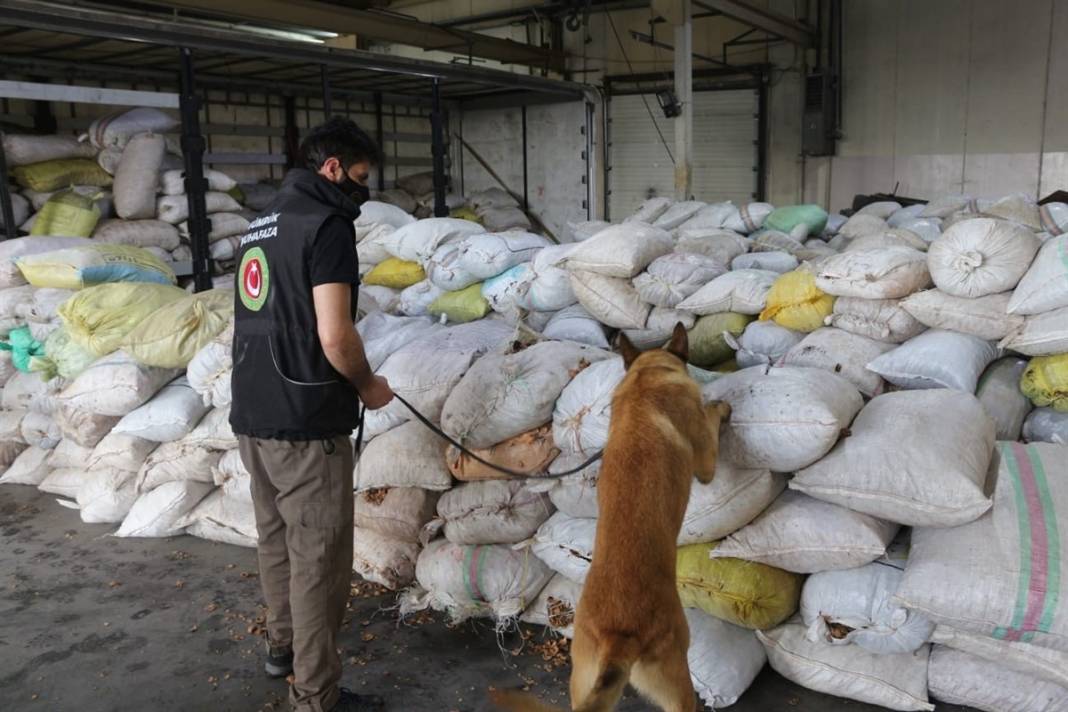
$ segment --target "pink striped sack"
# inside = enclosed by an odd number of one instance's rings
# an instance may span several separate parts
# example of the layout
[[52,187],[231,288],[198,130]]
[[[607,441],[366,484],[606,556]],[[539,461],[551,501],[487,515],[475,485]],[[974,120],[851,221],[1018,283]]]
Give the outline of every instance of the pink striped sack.
[[911,553],[902,585],[896,597],[902,604],[954,629],[988,636],[1007,642],[1020,642],[1068,652],[1068,446],[1046,443],[998,442],[993,466],[998,470],[993,509],[975,522],[951,529],[916,528],[913,533]]

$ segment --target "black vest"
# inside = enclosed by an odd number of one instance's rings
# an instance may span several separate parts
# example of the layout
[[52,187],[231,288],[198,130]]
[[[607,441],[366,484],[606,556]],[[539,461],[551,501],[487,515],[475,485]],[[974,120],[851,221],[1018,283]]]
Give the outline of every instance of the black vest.
[[[351,223],[359,213],[354,203],[327,180],[305,169],[290,170],[279,192],[266,211],[250,223],[249,231],[240,239],[235,289],[235,327],[233,341],[232,401],[230,420],[234,433],[266,439],[299,440],[323,439],[351,433],[358,423],[358,397],[355,389],[327,360],[318,337],[309,266],[312,244],[321,225],[330,217],[339,216]],[[355,288],[353,284],[353,319],[355,315]]]

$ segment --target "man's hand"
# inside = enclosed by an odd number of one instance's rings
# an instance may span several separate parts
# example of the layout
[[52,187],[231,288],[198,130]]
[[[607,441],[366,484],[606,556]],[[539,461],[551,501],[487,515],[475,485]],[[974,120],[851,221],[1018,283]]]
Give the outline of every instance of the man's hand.
[[359,389],[360,399],[368,410],[377,410],[385,406],[393,400],[394,394],[385,378],[381,376],[374,375],[366,385]]

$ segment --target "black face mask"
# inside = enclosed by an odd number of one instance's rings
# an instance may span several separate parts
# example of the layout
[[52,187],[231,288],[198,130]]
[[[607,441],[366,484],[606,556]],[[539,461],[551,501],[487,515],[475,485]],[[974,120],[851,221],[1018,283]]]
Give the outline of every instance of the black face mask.
[[344,172],[344,177],[341,183],[335,184],[346,196],[350,197],[357,206],[357,207],[370,200],[370,189],[366,186],[360,184],[353,180],[349,176],[348,169],[343,166]]

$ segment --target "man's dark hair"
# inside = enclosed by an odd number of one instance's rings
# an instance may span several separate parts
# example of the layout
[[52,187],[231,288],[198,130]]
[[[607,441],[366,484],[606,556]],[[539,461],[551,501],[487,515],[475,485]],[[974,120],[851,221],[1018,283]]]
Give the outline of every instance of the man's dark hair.
[[361,129],[352,120],[337,116],[310,130],[300,145],[300,154],[306,168],[316,172],[331,157],[336,157],[346,168],[356,163],[367,161],[376,166],[382,166],[382,153],[376,142]]

